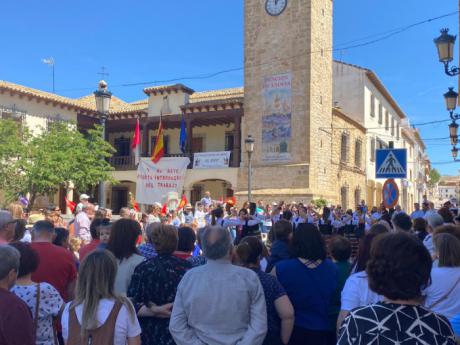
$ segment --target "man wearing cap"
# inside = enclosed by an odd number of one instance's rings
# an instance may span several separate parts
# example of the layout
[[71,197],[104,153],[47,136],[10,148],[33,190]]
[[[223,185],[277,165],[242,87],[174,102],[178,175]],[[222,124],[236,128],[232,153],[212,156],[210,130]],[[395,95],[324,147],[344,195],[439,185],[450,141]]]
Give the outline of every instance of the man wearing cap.
[[76,212],[78,213],[82,211],[84,206],[88,205],[89,203],[89,195],[85,194],[81,194],[79,199],[80,201],[77,206],[76,208]]
[[189,225],[190,225],[193,223],[194,217],[192,210],[192,206],[189,202],[184,208],[183,217],[183,223]]
[[15,221],[9,211],[2,211],[4,210],[0,211],[0,245],[5,244],[7,244],[12,241],[14,237],[15,225]]

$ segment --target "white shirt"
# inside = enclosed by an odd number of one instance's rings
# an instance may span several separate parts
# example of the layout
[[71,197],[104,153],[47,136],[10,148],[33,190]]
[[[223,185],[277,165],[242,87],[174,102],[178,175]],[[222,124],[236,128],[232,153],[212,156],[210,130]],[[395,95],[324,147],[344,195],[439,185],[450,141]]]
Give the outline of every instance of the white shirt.
[[424,238],[423,243],[424,245],[431,255],[435,254],[434,253],[433,235],[431,234],[429,234]]
[[[431,272],[432,284],[425,290],[424,294],[426,295],[425,306],[429,309],[448,318],[449,320],[460,313],[460,267],[434,267]],[[448,298],[433,306],[438,301],[444,297],[449,292]]]
[[369,288],[368,281],[367,273],[364,271],[363,271],[350,275],[346,282],[342,291],[341,298],[341,310],[351,311],[355,308],[371,304],[376,303],[383,300],[383,296],[378,295]]
[[[123,304],[116,320],[113,345],[126,345],[127,341],[127,338],[132,338],[141,334],[141,329],[136,315],[132,318],[127,308]],[[103,325],[106,321],[115,304],[114,300],[105,299],[100,300],[97,312],[98,325]],[[61,320],[62,330],[62,334],[65,341],[68,341],[69,331],[69,308],[71,303],[68,303],[65,307]],[[75,310],[78,321],[81,325],[83,305],[77,305]]]
[[195,212],[194,218],[196,221],[199,228],[205,227],[206,225],[205,217],[206,213],[197,209]]
[[136,267],[146,259],[142,256],[137,254],[133,254],[127,259],[123,259],[120,263],[120,260],[117,260],[118,266],[117,274],[115,280],[114,289],[115,293],[119,294],[126,295],[132,276]]

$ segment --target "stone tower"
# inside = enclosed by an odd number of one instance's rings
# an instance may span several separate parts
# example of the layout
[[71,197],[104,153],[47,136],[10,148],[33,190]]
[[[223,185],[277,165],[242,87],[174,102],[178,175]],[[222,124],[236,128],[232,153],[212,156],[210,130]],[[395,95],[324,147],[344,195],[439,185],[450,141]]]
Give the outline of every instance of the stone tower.
[[[322,197],[334,202],[337,194],[333,180],[337,162],[331,162],[332,88],[332,0],[245,0],[245,94],[242,133],[243,141],[249,133],[255,140],[255,150],[253,156],[253,199],[277,200],[281,197],[286,201],[301,200],[306,202],[314,198]],[[247,190],[247,155],[243,152],[243,164],[239,176],[239,186],[243,196]]]

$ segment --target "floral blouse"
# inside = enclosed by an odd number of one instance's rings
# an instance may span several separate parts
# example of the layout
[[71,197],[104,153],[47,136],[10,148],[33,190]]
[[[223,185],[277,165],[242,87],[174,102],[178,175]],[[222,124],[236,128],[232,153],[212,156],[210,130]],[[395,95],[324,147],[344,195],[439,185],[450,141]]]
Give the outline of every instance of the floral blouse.
[[[40,296],[37,327],[36,336],[36,345],[54,345],[53,317],[57,316],[64,302],[63,301],[58,291],[54,287],[47,283],[40,283]],[[34,284],[32,285],[17,285],[13,287],[11,291],[24,301],[31,311],[32,316],[35,317],[37,300],[37,288],[38,284]]]
[[[191,264],[185,260],[183,260],[171,255],[159,255],[141,264],[135,269],[127,295],[132,301],[137,312],[144,305],[148,305],[150,302],[160,306],[174,301],[178,285],[187,270],[191,268]],[[138,317],[142,330],[142,345],[171,345],[175,344],[169,332],[169,319],[150,317]]]

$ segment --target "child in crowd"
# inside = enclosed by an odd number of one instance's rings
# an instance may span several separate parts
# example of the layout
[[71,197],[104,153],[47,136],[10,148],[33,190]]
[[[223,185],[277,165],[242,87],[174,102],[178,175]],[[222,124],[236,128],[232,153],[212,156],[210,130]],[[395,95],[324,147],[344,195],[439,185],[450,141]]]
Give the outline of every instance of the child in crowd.
[[112,228],[111,223],[109,223],[105,225],[101,225],[98,229],[100,243],[98,247],[98,249],[106,249],[111,233]]
[[79,260],[79,252],[81,245],[81,239],[76,237],[71,237],[69,241],[69,246],[71,251],[76,259]]

